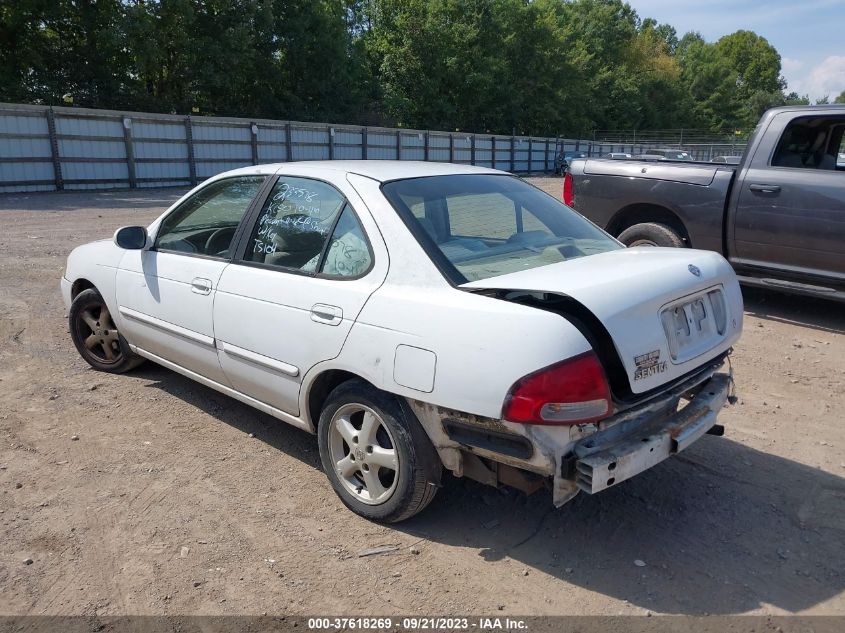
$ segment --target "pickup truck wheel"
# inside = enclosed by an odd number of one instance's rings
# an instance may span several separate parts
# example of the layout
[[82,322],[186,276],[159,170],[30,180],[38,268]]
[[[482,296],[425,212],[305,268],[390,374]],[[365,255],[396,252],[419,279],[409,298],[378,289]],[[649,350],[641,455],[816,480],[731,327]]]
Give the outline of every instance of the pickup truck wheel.
[[318,429],[319,450],[323,468],[331,484],[343,503],[354,512],[368,519],[391,523],[402,521],[418,513],[428,505],[436,493],[441,466],[439,458],[428,437],[411,412],[403,408],[394,396],[383,392],[362,381],[354,380],[341,384],[330,394],[320,417]]
[[655,223],[641,223],[630,227],[623,231],[617,238],[628,247],[641,246],[653,246],[683,248],[686,246],[683,240],[675,230],[663,224]]
[[71,337],[79,353],[86,362],[97,370],[113,373],[123,373],[141,364],[145,360],[132,352],[126,341],[118,331],[102,296],[92,287],[79,293],[72,302],[68,315]]

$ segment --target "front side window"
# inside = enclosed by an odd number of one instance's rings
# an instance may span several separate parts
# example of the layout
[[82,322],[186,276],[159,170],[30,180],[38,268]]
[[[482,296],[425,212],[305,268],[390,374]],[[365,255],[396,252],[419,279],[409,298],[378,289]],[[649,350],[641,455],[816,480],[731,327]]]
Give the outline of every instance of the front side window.
[[790,122],[780,138],[771,161],[771,166],[806,169],[837,170],[838,154],[842,147],[844,126],[842,118],[801,117]]
[[621,245],[574,211],[549,195],[515,177],[480,174],[425,177],[390,182],[383,185],[382,191],[432,258],[452,283],[459,284],[533,268],[621,248]]
[[248,261],[281,268],[314,274],[321,273],[328,276],[347,277],[359,276],[369,269],[372,259],[368,244],[358,220],[341,193],[326,183],[303,178],[281,177],[275,185],[253,228],[244,258]]
[[157,234],[154,246],[155,250],[196,254],[215,257],[228,257],[236,230],[242,218],[265,180],[264,176],[244,176],[225,179],[213,182],[193,195],[163,220]]

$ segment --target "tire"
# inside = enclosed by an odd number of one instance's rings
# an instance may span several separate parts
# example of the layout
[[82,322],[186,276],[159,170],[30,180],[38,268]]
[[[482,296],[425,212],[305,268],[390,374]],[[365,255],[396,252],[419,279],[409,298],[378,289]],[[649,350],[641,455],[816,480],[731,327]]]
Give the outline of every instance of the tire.
[[71,304],[68,317],[71,337],[81,357],[96,370],[112,373],[124,373],[141,364],[145,360],[131,351],[126,341],[116,328],[103,298],[95,289],[86,289],[78,294]]
[[319,451],[324,471],[336,493],[349,509],[367,519],[388,523],[400,522],[420,512],[431,502],[439,486],[442,464],[430,440],[408,407],[392,396],[363,381],[351,380],[340,385],[331,392],[321,413],[318,426]]
[[663,224],[657,223],[640,223],[625,229],[617,238],[627,246],[653,246],[664,247],[685,248],[686,245],[683,239],[675,230]]

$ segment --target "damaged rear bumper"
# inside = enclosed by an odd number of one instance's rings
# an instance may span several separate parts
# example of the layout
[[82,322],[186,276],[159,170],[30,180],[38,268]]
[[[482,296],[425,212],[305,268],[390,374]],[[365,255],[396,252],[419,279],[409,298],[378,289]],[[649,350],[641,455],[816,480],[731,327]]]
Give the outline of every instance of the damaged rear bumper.
[[574,463],[574,478],[579,489],[591,494],[604,490],[650,468],[669,457],[687,448],[715,425],[718,415],[728,398],[731,386],[731,377],[723,373],[716,373],[696,390],[695,397],[685,406],[677,412],[666,411],[664,415],[642,424],[615,426],[594,434],[576,444],[571,455],[565,462]]

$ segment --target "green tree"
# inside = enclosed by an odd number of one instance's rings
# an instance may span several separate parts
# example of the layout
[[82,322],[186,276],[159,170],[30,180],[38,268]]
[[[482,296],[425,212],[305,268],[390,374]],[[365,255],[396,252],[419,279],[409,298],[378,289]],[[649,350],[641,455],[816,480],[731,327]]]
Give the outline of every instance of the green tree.
[[696,118],[713,129],[726,128],[746,128],[752,126],[766,109],[783,103],[785,82],[780,74],[781,62],[779,54],[765,39],[749,31],[738,31],[712,44],[705,41],[699,34],[691,33],[684,36],[678,46],[677,55],[682,68],[682,78],[692,98],[692,105]]
[[741,30],[721,38],[716,44],[717,50],[732,72],[736,82],[736,89],[733,95],[733,102],[740,125],[747,127],[756,123],[763,111],[782,100],[782,91],[787,85],[781,74],[781,58],[777,51],[765,38],[750,31]]
[[808,95],[800,95],[794,91],[793,91],[786,95],[785,94],[783,105],[809,105],[810,101]]
[[61,104],[63,95],[72,95],[76,104],[98,107],[120,107],[128,104],[125,81],[127,58],[122,39],[122,4],[117,0],[0,0],[0,99]]
[[532,134],[580,134],[596,128],[749,127],[768,106],[801,102],[799,95],[784,95],[778,53],[763,37],[742,30],[711,43],[692,32],[679,39],[674,27],[640,16],[623,0],[0,0],[0,100],[59,104],[66,93],[79,105],[172,112],[396,124],[415,127]]

